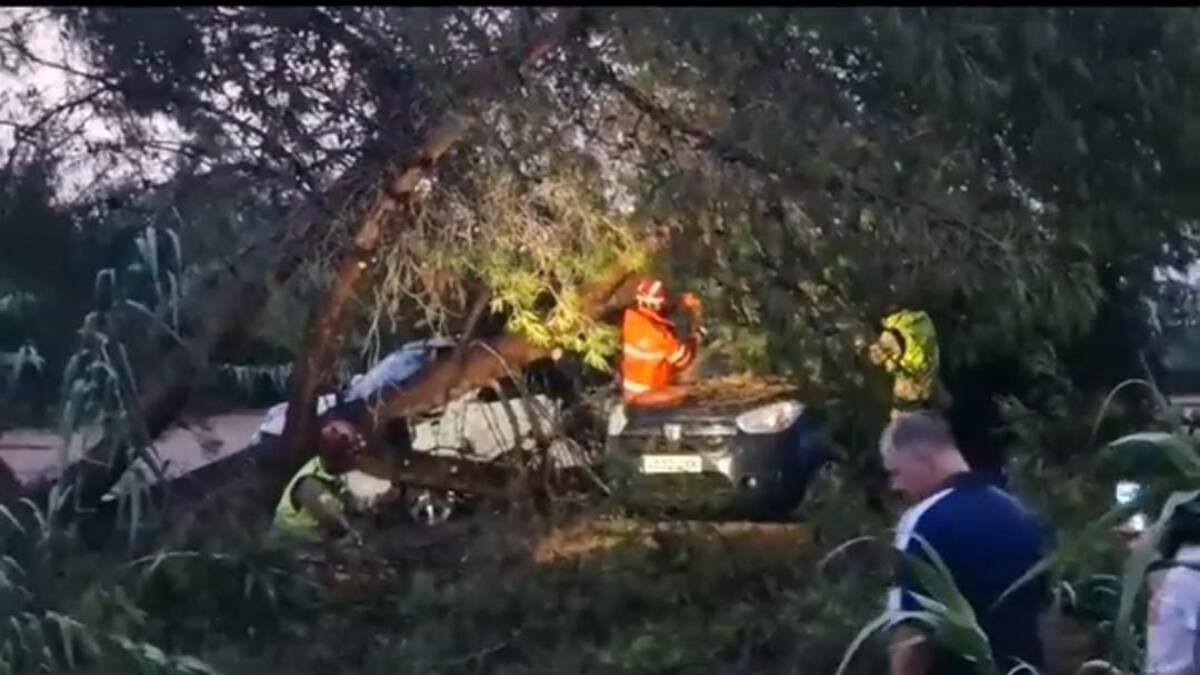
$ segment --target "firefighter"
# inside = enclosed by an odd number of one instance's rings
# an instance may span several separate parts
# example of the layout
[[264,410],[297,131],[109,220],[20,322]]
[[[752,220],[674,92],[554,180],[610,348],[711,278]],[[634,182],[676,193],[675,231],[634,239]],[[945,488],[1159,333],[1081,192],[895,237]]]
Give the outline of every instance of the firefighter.
[[346,416],[333,416],[322,423],[318,447],[318,454],[302,467],[289,482],[282,495],[275,511],[275,529],[299,541],[318,542],[326,535],[335,537],[349,535],[356,540],[362,540],[346,518],[349,505],[349,496],[344,474],[353,469],[366,448],[366,440],[356,424]]
[[886,316],[881,323],[881,332],[877,340],[869,347],[868,356],[874,364],[881,365],[894,376],[893,391],[893,418],[900,412],[928,409],[938,406],[940,393],[938,387],[939,353],[935,328],[931,319],[926,312],[907,309],[901,309]]
[[691,314],[691,335],[682,340],[678,337],[675,324],[664,316],[668,296],[665,283],[661,279],[648,278],[641,281],[636,290],[636,307],[625,309],[621,327],[622,354],[620,367],[623,397],[626,402],[632,402],[648,393],[666,391],[692,363],[705,333],[700,324],[700,300],[693,293],[683,293],[678,303]]

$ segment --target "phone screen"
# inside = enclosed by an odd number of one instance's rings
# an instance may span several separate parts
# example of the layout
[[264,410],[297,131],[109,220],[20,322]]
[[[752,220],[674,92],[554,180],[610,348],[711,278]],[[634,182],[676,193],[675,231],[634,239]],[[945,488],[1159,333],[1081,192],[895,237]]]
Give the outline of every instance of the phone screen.
[[1137,499],[1141,491],[1141,485],[1135,482],[1129,481],[1119,481],[1116,485],[1114,493],[1115,500],[1117,504],[1122,505],[1130,504]]
[[[1115,501],[1119,505],[1127,505],[1133,503],[1141,495],[1142,487],[1139,483],[1131,481],[1119,481],[1116,485],[1114,492]],[[1127,531],[1134,533],[1140,533],[1145,531],[1147,527],[1147,516],[1143,513],[1134,513],[1121,527]]]

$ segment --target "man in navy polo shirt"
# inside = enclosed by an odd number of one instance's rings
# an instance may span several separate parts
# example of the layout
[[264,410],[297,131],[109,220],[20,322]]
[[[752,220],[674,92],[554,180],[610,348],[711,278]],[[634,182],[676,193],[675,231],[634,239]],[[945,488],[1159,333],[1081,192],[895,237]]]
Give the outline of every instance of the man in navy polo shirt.
[[[918,539],[923,538],[944,562],[988,638],[999,673],[1006,673],[1022,661],[1039,669],[1042,664],[1042,647],[1038,632],[1038,616],[1048,604],[1048,589],[1045,577],[1022,585],[997,605],[1001,596],[1048,552],[1047,532],[1040,520],[1013,497],[984,476],[971,472],[944,419],[925,413],[902,414],[887,427],[881,440],[882,461],[893,486],[915,504],[901,517],[896,534],[896,548],[909,556],[928,560]],[[895,619],[891,628],[890,675],[975,675],[976,666],[934,644],[924,626]],[[922,610],[913,593],[930,596],[901,561],[896,585],[889,594],[889,609],[894,612]]]

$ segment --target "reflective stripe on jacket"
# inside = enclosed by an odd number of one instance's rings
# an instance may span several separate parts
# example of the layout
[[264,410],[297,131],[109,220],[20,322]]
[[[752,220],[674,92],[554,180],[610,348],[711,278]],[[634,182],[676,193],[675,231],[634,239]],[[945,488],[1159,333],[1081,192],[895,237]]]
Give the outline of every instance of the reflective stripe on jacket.
[[339,492],[345,487],[342,479],[331,474],[324,469],[319,457],[314,457],[300,469],[287,485],[276,508],[274,523],[275,527],[288,534],[310,541],[319,541],[321,537],[317,520],[303,508],[297,505],[292,497],[293,491],[302,479],[312,477],[326,484],[332,491]]
[[903,310],[887,316],[883,322],[884,330],[894,330],[902,338],[903,350],[898,359],[888,359],[884,364],[887,370],[895,374],[894,395],[895,400],[910,402],[931,400],[939,366],[939,352],[934,324],[928,314],[922,311]]
[[668,387],[678,373],[691,363],[696,353],[692,343],[678,340],[673,323],[647,309],[626,309],[623,317],[621,330],[622,355],[620,368],[624,396],[627,400],[646,392]]

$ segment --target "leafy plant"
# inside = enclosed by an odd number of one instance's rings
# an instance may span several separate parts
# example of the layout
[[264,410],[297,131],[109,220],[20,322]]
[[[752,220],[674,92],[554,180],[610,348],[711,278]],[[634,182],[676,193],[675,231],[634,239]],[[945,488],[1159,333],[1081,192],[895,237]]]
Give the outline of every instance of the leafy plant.
[[40,372],[45,364],[45,360],[38,352],[34,345],[26,343],[15,351],[9,352],[0,351],[0,381],[5,382],[6,398],[11,397],[14,393],[21,374],[27,367]]
[[[580,289],[615,269],[640,270],[648,265],[647,249],[636,240],[634,224],[616,213],[588,180],[593,177],[584,159],[571,155],[559,157],[560,167],[529,181],[516,176],[490,154],[482,153],[477,170],[456,185],[435,189],[417,216],[419,232],[398,237],[381,259],[382,275],[376,290],[376,311],[395,320],[406,304],[416,303],[427,327],[443,333],[449,308],[476,283],[489,290],[491,311],[507,315],[507,327],[537,346],[578,352],[593,369],[608,370],[608,359],[617,349],[616,330],[585,315]],[[378,331],[378,318],[372,322],[372,331]]]
[[915,537],[928,561],[911,554],[905,554],[904,564],[909,565],[923,593],[913,591],[912,595],[922,609],[913,611],[898,611],[886,610],[863,627],[847,649],[836,674],[842,675],[863,644],[871,637],[901,622],[911,621],[926,627],[934,645],[942,647],[972,663],[980,675],[994,675],[998,673],[987,637],[977,620],[974,610],[958,589],[949,570],[934,548],[920,536]]
[[250,635],[261,637],[288,633],[296,618],[319,609],[323,594],[321,585],[312,576],[316,570],[297,563],[297,551],[262,538],[256,540],[236,539],[232,541],[205,542],[205,550],[163,550],[130,562],[127,569],[135,576],[129,582],[131,598],[147,616],[147,630],[176,642],[204,649],[222,640]]
[[[212,673],[211,668],[192,658],[170,656],[153,644],[132,638],[129,633],[79,619],[74,602],[88,593],[72,596],[58,586],[79,555],[75,529],[56,529],[58,516],[73,498],[77,486],[60,480],[51,490],[45,511],[26,499],[0,510],[0,672],[74,671],[103,666],[137,673]],[[98,274],[95,287],[96,308],[86,316],[79,331],[79,347],[64,369],[59,429],[62,439],[61,460],[64,472],[76,458],[72,450],[99,442],[110,451],[108,461],[128,466],[133,458],[142,458],[161,477],[148,433],[138,411],[137,380],[121,331],[122,310],[135,312],[141,325],[148,317],[173,336],[177,327],[178,290],[173,270],[181,264],[177,238],[149,228],[136,240],[140,257],[119,276],[112,268]],[[128,530],[127,546],[131,551],[148,515],[140,494],[122,496],[120,504]],[[153,308],[139,301],[139,285],[149,286]],[[169,243],[165,251],[158,249],[160,238]]]
[[43,671],[78,672],[99,666],[119,667],[123,671],[149,674],[213,674],[213,670],[195,658],[169,656],[154,645],[88,624],[58,609],[53,587],[60,564],[59,553],[64,544],[62,533],[53,530],[50,518],[26,499],[12,509],[0,505],[0,672],[17,673]]
[[[177,238],[170,230],[161,233],[151,226],[136,239],[138,255],[121,276],[113,268],[102,270],[95,280],[95,309],[86,316],[78,332],[78,348],[68,361],[63,373],[59,425],[62,442],[60,461],[64,471],[73,460],[72,447],[91,448],[99,442],[107,451],[107,465],[128,467],[140,459],[160,481],[163,477],[161,465],[153,450],[153,441],[141,416],[137,390],[138,377],[125,340],[130,311],[137,317],[132,324],[143,327],[148,318],[155,328],[177,340],[179,298],[176,271],[182,263]],[[140,488],[122,496],[120,506],[128,536],[128,546],[132,549],[148,515],[145,489]],[[65,496],[78,486],[59,485],[55,487]],[[80,504],[77,498],[73,508],[93,508],[94,504]],[[140,301],[138,297],[147,297],[154,307]],[[160,240],[167,242],[164,251],[159,244]]]
[[[1128,670],[1139,668],[1144,625],[1134,614],[1136,601],[1143,589],[1146,570],[1157,554],[1157,546],[1174,511],[1180,505],[1200,497],[1200,457],[1194,440],[1180,431],[1144,431],[1126,434],[1105,444],[1078,480],[1107,486],[1117,479],[1139,481],[1142,487],[1136,499],[1127,504],[1111,504],[1110,492],[1104,491],[1105,511],[1100,517],[1090,516],[1049,556],[1033,567],[1001,595],[1001,600],[1036,577],[1051,572],[1057,567],[1060,575],[1068,571],[1077,578],[1077,582],[1060,581],[1056,591],[1056,604],[1095,621],[1111,648],[1106,662]],[[1119,576],[1107,573],[1102,566],[1101,548],[1112,548],[1114,527],[1135,512],[1157,512],[1156,518],[1132,553],[1126,556]],[[1095,429],[1115,394],[1116,389],[1106,400],[1097,418]],[[1169,411],[1163,399],[1150,384],[1142,382],[1137,384],[1150,387],[1164,409]],[[1043,473],[1041,480],[1053,480],[1053,476]],[[1085,502],[1076,508],[1086,508],[1092,504]]]
[[13,319],[21,318],[28,307],[36,303],[36,298],[31,294],[24,292],[9,292],[5,293],[0,293],[0,317]]
[[232,382],[237,391],[245,396],[256,396],[264,389],[276,398],[286,396],[287,390],[287,383],[292,374],[293,364],[287,363],[275,365],[255,365],[221,364],[217,370],[219,376]]

